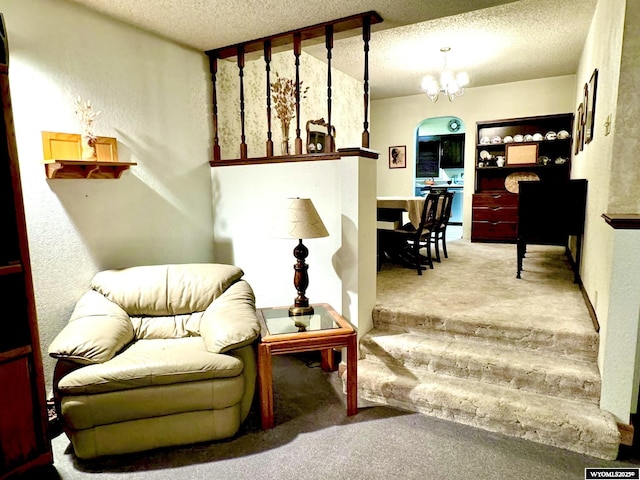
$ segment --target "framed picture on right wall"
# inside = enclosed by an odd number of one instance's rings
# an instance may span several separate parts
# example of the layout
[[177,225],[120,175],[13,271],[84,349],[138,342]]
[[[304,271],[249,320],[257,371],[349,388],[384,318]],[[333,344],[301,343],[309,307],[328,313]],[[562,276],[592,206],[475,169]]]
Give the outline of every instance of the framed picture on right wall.
[[574,144],[574,155],[578,155],[583,149],[584,143],[584,102],[579,105],[575,119],[574,123],[575,127]]
[[586,144],[590,143],[594,136],[595,118],[596,99],[598,75],[598,69],[594,69],[591,77],[588,83],[586,100],[585,105],[585,112],[584,143]]

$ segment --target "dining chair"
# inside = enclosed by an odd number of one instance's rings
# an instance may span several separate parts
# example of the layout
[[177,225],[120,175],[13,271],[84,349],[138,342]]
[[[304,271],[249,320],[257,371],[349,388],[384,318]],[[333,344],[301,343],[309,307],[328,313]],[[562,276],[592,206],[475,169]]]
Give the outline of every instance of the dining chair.
[[[410,222],[399,229],[388,232],[392,244],[395,245],[395,256],[394,260],[398,261],[408,267],[416,269],[418,275],[422,275],[422,271],[426,269],[425,264],[433,270],[430,236],[434,227],[437,209],[439,204],[442,204],[442,198],[445,193],[429,193],[425,198],[421,214],[421,219],[417,229]],[[421,255],[420,250],[426,247],[426,255]]]
[[445,258],[448,258],[448,254],[446,244],[446,231],[447,225],[450,219],[453,200],[454,192],[446,191],[441,198],[441,202],[437,209],[433,228],[430,233],[429,242],[435,246],[436,260],[439,264],[441,261],[440,250],[439,245],[442,244],[443,253]]

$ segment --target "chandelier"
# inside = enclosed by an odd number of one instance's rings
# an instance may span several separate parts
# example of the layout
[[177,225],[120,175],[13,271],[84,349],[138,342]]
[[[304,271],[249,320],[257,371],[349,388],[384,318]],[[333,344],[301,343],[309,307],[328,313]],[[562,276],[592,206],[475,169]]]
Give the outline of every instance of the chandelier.
[[439,81],[432,75],[424,76],[422,83],[422,87],[425,91],[428,98],[434,103],[438,100],[440,93],[444,93],[451,102],[457,96],[462,96],[464,93],[464,88],[469,82],[469,75],[465,72],[460,72],[456,74],[452,71],[447,69],[447,53],[451,50],[450,47],[444,47],[439,50],[443,53],[444,60],[443,65],[443,69],[440,75]]

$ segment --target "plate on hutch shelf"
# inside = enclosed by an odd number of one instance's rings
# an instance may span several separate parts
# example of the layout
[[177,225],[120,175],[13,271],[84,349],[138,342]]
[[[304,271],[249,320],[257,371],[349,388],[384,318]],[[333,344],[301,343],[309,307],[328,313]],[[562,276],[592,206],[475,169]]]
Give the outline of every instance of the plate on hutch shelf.
[[536,173],[532,172],[515,172],[505,177],[505,187],[509,192],[514,193],[519,193],[519,181],[539,181],[540,179]]

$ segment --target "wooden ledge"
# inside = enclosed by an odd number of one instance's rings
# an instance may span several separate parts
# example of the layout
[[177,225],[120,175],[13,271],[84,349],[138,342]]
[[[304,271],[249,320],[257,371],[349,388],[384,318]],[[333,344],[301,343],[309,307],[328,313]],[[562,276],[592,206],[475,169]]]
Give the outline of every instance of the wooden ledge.
[[640,214],[615,214],[604,213],[602,216],[608,225],[615,229],[640,229]]
[[80,160],[44,160],[46,175],[48,179],[117,179],[121,177],[124,171],[128,170],[131,166],[138,165],[134,162],[116,162],[102,161]]
[[338,160],[342,157],[358,156],[368,158],[377,159],[380,154],[376,151],[360,147],[340,148],[338,152],[294,155],[266,157],[257,157],[241,159],[230,159],[217,161],[213,160],[209,162],[211,167],[237,166],[242,165],[275,164],[280,163],[303,162],[319,161],[334,160]]
[[337,149],[341,157],[353,156],[357,156],[366,158],[377,159],[379,158],[379,152],[367,148],[361,147],[350,147],[346,148]]
[[218,161],[212,160],[209,162],[211,167],[230,166],[246,165],[265,164],[279,163],[298,162],[314,161],[335,160],[339,160],[341,155],[335,152],[334,153],[318,154],[308,154],[266,157],[259,157],[223,160]]

